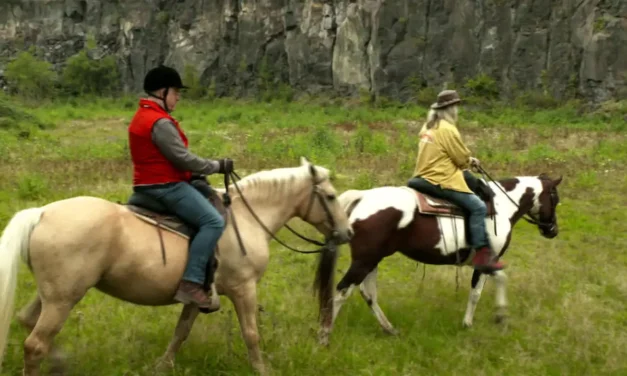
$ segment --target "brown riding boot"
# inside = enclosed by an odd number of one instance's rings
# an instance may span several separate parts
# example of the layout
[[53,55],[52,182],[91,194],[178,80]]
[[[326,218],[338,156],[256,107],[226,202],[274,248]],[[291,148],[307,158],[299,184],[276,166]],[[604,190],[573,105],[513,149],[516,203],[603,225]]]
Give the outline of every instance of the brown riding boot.
[[500,262],[495,260],[496,258],[492,251],[489,247],[483,247],[475,251],[476,253],[472,261],[473,266],[475,270],[486,273],[490,273],[496,271],[501,270],[506,266]]
[[202,308],[206,309],[210,311],[219,309],[219,299],[218,302],[218,306],[216,309],[215,300],[215,296],[213,300],[207,296],[203,290],[202,285],[192,282],[183,280],[180,284],[174,298],[175,300],[184,304],[195,304]]

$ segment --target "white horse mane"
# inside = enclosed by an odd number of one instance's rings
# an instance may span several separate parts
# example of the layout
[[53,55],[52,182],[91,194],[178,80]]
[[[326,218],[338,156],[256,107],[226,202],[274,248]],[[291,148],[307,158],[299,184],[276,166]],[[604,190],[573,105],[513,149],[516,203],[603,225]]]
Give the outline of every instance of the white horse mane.
[[[271,194],[282,199],[291,196],[296,189],[300,189],[302,183],[306,182],[311,185],[312,178],[308,163],[297,167],[292,167],[278,168],[256,172],[246,176],[236,183],[242,192],[246,194],[246,198],[260,197],[269,198]],[[326,180],[329,176],[329,170],[320,166],[315,166],[317,181]],[[233,195],[238,195],[237,190],[232,182],[229,188]],[[224,193],[224,188],[220,188],[219,191]]]

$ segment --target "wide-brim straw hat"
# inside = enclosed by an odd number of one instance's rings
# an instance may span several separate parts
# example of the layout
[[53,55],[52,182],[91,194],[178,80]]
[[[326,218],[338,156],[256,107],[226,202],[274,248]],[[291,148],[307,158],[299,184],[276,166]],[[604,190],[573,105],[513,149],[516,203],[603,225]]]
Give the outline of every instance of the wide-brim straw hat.
[[458,93],[454,90],[444,90],[439,93],[437,97],[437,102],[432,104],[431,107],[433,109],[441,109],[461,102],[462,101]]

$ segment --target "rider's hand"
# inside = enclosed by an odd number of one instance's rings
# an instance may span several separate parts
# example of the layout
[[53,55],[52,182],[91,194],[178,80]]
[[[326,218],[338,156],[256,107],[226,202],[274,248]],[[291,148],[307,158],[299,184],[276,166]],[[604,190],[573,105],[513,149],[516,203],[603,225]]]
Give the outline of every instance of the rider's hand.
[[229,158],[219,159],[219,170],[218,172],[222,174],[229,174],[229,173],[233,172],[233,161]]
[[191,175],[191,179],[189,180],[206,180],[206,176],[205,174],[193,173]]
[[474,167],[478,167],[480,166],[480,162],[477,158],[473,157],[470,157],[470,165]]

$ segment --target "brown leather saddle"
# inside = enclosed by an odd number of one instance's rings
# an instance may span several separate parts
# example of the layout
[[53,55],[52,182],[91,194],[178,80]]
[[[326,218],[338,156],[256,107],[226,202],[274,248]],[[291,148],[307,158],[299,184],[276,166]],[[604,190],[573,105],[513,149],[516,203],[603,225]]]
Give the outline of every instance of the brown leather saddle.
[[[172,213],[160,203],[149,197],[139,192],[134,192],[129,198],[128,202],[124,205],[140,219],[157,227],[174,233],[180,236],[190,240],[197,234],[197,229],[188,224]],[[221,214],[222,218],[226,220],[226,210],[221,196],[214,189],[207,185],[201,189],[192,183],[200,191],[217,210]]]
[[[463,209],[447,200],[433,197],[424,193],[416,191],[418,199],[418,209],[421,214],[430,215],[439,215],[461,217],[465,217],[465,213]],[[486,217],[494,216],[496,212],[494,205],[493,200],[486,200],[482,198],[486,205],[487,209],[487,213]]]

